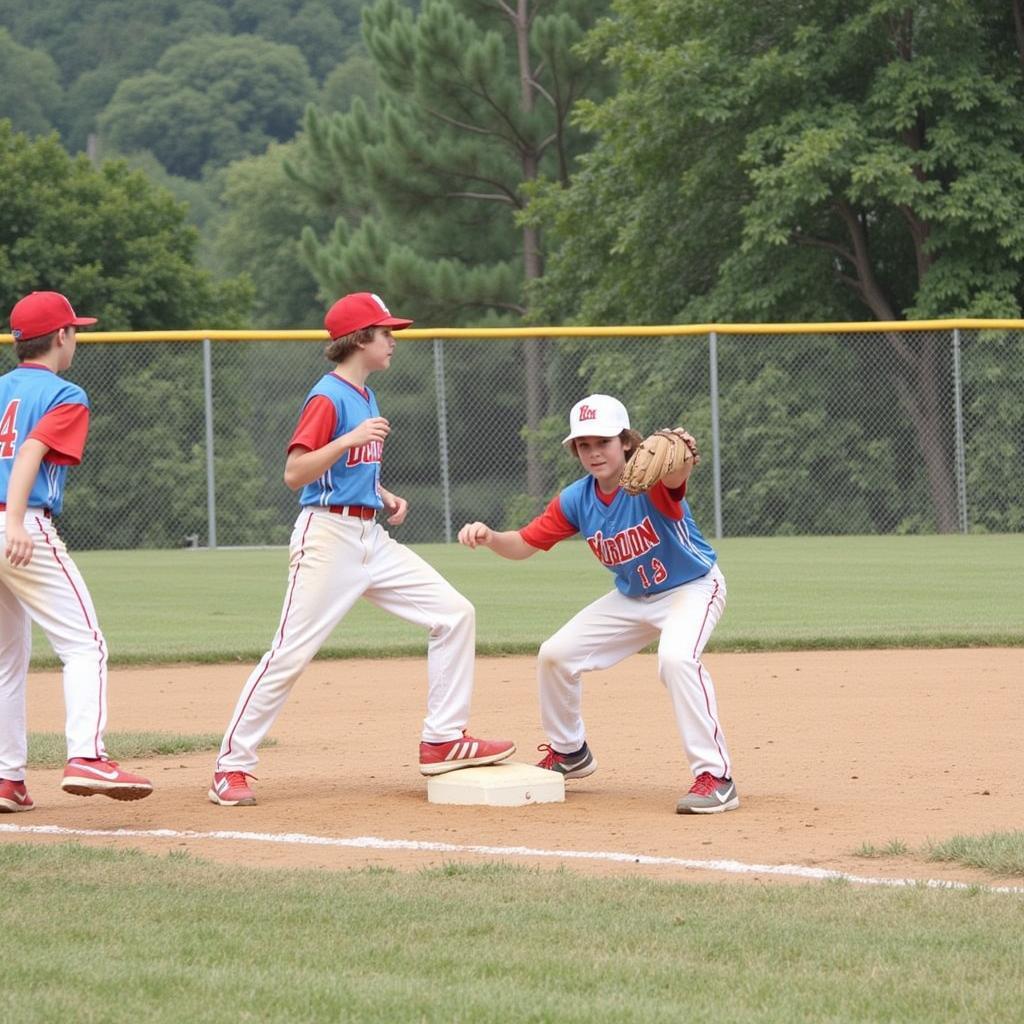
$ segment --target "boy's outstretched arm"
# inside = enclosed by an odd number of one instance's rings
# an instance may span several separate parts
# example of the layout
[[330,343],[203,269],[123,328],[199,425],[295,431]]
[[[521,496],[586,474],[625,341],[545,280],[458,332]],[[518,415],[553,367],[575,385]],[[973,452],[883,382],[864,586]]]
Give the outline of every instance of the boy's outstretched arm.
[[471,548],[482,546],[487,547],[502,557],[514,560],[521,560],[532,556],[539,550],[526,542],[517,531],[495,531],[484,523],[479,521],[464,525],[459,532],[458,537],[459,543]]

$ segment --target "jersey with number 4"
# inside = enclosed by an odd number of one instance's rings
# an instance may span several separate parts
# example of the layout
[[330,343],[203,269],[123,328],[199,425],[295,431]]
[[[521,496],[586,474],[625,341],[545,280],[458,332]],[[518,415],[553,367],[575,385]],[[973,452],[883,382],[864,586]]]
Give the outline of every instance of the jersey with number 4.
[[26,439],[33,438],[49,447],[28,496],[28,506],[49,508],[55,515],[62,511],[65,483],[68,467],[81,461],[88,430],[89,404],[84,390],[40,364],[23,363],[0,378],[0,501],[6,503],[11,473],[17,452]]
[[593,553],[614,575],[616,588],[627,597],[639,597],[666,591],[707,574],[716,561],[716,554],[697,528],[684,496],[686,487],[671,492],[660,482],[648,493],[632,496],[621,488],[602,500],[595,480],[588,475],[567,487],[549,503],[544,512],[518,532],[531,546],[547,550],[560,540],[578,533],[584,537]]

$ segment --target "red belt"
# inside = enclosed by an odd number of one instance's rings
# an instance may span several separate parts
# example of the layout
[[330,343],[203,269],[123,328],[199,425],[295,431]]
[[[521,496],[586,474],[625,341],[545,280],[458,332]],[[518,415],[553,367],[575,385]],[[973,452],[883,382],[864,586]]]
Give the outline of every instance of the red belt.
[[345,505],[343,506],[328,506],[328,511],[333,514],[352,516],[364,520],[373,519],[377,513],[378,509],[371,507],[351,505]]
[[[48,508],[43,508],[42,511],[45,518],[52,518],[52,511]],[[7,503],[0,503],[0,512],[6,511],[7,507]]]

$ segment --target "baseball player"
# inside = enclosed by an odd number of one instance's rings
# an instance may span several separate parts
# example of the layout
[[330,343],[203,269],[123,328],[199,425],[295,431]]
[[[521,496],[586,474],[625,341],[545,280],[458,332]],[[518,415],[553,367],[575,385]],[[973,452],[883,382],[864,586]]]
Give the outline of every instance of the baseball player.
[[428,630],[428,698],[419,751],[420,773],[434,775],[470,766],[498,763],[517,749],[512,741],[477,739],[465,733],[472,693],[475,650],[475,611],[472,605],[419,556],[392,539],[377,518],[386,513],[388,525],[399,526],[407,516],[408,502],[380,486],[382,453],[392,425],[380,413],[375,394],[365,383],[370,374],[388,369],[396,345],[391,329],[408,327],[413,321],[392,316],[378,295],[364,292],[343,296],[328,311],[324,324],[332,339],[324,353],[336,366],[310,390],[289,445],[284,477],[288,487],[299,492],[300,510],[290,542],[290,572],[279,628],[273,643],[245,682],[222,743],[208,799],[223,806],[253,805],[256,801],[248,781],[257,763],[256,750],[280,712],[294,682],[344,615],[360,597]]
[[614,574],[616,588],[579,612],[539,648],[538,671],[542,724],[551,742],[538,748],[547,752],[538,766],[561,773],[567,779],[587,777],[598,767],[587,742],[581,711],[581,672],[609,668],[658,638],[659,674],[670,695],[682,741],[695,781],[676,806],[677,813],[715,813],[738,808],[739,801],[710,674],[699,658],[725,606],[726,586],[714,552],[697,528],[684,497],[693,459],[672,470],[647,492],[632,495],[618,485],[626,463],[642,440],[631,428],[626,408],[612,396],[593,394],[577,403],[570,412],[570,432],[563,442],[579,460],[587,475],[563,489],[531,523],[517,531],[497,532],[481,521],[465,524],[457,539],[471,549],[483,545],[506,559],[524,559],[580,533],[597,559]]
[[76,349],[76,327],[96,324],[96,318],[77,316],[65,295],[39,290],[21,299],[11,311],[10,320],[18,366],[0,377],[0,506],[5,558],[0,561],[0,814],[31,810],[34,806],[25,785],[27,755],[26,682],[31,650],[31,621],[38,623],[62,662],[68,758],[61,785],[65,792],[85,796],[100,794],[123,800],[141,799],[153,790],[149,780],[123,770],[107,757],[102,739],[107,717],[107,649],[87,587],[52,522],[61,513],[67,468],[81,461],[89,424],[89,404],[84,390],[58,376],[70,367]]

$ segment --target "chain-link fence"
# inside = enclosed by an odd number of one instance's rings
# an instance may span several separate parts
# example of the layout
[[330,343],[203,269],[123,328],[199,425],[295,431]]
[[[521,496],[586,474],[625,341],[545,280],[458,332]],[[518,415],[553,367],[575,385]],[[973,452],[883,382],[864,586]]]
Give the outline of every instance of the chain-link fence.
[[[707,536],[1022,531],[1024,522],[1024,324],[1012,329],[810,330],[806,327],[707,330],[688,334],[545,337],[431,338],[426,330],[400,341],[391,369],[369,379],[393,428],[384,452],[383,484],[410,501],[409,519],[395,534],[407,542],[450,541],[462,523],[477,518],[506,529],[523,524],[581,470],[561,445],[571,404],[588,393],[603,391],[623,399],[639,432],[681,423],[699,438],[704,458],[690,485],[689,500]],[[286,447],[308,387],[329,367],[319,342],[309,340],[89,342],[85,333],[69,377],[86,387],[94,411],[84,463],[71,471],[61,531],[73,549],[285,544],[297,510],[296,496],[281,481]]]

